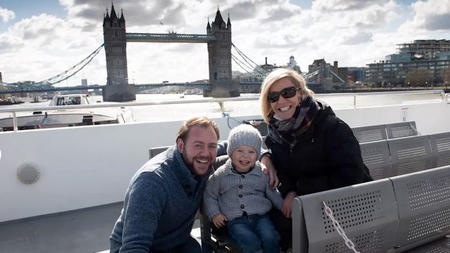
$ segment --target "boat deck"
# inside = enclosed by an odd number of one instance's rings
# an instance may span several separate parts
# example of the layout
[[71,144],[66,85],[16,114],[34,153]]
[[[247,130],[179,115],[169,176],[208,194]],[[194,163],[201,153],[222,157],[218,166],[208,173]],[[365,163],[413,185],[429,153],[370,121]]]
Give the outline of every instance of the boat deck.
[[[109,236],[122,206],[121,202],[131,177],[140,166],[148,160],[152,148],[173,144],[175,134],[184,119],[194,116],[207,115],[219,124],[222,139],[228,135],[229,129],[245,120],[260,119],[258,103],[257,98],[240,98],[226,103],[219,99],[202,103],[186,99],[182,105],[180,101],[170,103],[154,102],[137,106],[131,106],[136,121],[132,123],[21,131],[0,132],[0,148],[2,155],[0,162],[0,202],[4,208],[0,208],[0,252],[43,252],[47,253],[58,252],[78,253],[106,251],[109,247]],[[444,116],[450,114],[450,105],[445,94],[445,99],[434,97],[441,95],[432,93],[432,97],[427,97],[419,102],[412,100],[399,103],[390,96],[385,97],[389,102],[372,106],[372,96],[366,95],[346,98],[346,105],[338,105],[343,98],[322,97],[335,108],[335,113],[352,127],[358,127],[412,121],[416,123],[418,135],[428,135],[450,131],[450,118]],[[17,173],[24,168],[34,168],[37,176],[35,183],[27,184],[22,183]],[[89,109],[109,106],[105,104],[94,104]],[[198,238],[200,233],[197,223],[193,233]],[[10,111],[19,113],[27,111],[23,108]]]
[[109,236],[122,207],[122,202],[112,204],[73,211],[59,213],[24,219],[2,223],[0,227],[0,252],[17,253],[21,252],[48,253],[56,252],[75,253],[97,252],[105,250],[109,248]]

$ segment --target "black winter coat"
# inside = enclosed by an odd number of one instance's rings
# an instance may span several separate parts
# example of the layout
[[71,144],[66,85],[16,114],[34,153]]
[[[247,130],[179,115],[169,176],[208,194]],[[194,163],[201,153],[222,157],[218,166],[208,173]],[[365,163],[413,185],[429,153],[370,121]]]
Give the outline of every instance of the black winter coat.
[[337,117],[329,106],[321,102],[317,101],[320,108],[308,130],[295,138],[296,142],[292,145],[286,142],[278,143],[268,136],[265,141],[266,145],[271,151],[272,161],[276,169],[281,184],[279,189],[284,198],[288,192],[294,191],[299,195],[308,194],[370,181],[372,180],[367,167],[363,164],[359,144],[352,131],[346,123]]

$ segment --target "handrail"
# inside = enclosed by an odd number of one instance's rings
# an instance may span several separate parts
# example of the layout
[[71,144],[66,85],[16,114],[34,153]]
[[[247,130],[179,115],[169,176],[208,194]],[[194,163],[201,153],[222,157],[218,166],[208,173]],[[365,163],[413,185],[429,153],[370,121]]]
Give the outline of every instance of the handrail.
[[[77,105],[53,106],[29,107],[10,107],[0,108],[0,113],[15,112],[21,112],[45,110],[48,111],[66,109],[75,109],[98,108],[121,107],[146,106],[153,105],[160,105],[183,104],[202,103],[229,102],[250,101],[259,100],[259,94],[257,95],[240,97],[224,98],[212,98],[177,100],[172,100],[149,102],[127,102],[123,103],[107,102],[99,104]],[[444,90],[420,90],[418,91],[403,91],[363,92],[341,93],[324,93],[316,94],[317,96],[326,97],[348,97],[369,95],[408,94],[442,94]]]
[[17,112],[36,111],[45,110],[49,111],[56,110],[75,109],[98,108],[121,107],[145,106],[154,105],[161,105],[182,104],[203,103],[226,102],[241,101],[258,100],[259,96],[251,96],[247,97],[221,98],[191,99],[193,100],[171,100],[151,102],[128,102],[122,103],[106,102],[99,104],[75,105],[53,106],[29,107],[14,107],[0,108],[0,113],[11,112]]
[[339,93],[321,93],[316,95],[325,96],[356,96],[375,95],[382,95],[395,94],[393,95],[400,94],[410,94],[408,95],[415,94],[442,94],[444,91],[440,89],[438,90],[417,90],[397,91],[392,91],[364,92],[359,92]]
[[[54,106],[26,107],[12,107],[0,108],[0,113],[6,113],[11,112],[13,117],[13,126],[14,132],[18,131],[16,112],[39,111],[48,111],[72,109],[108,108],[113,107],[130,107],[139,106],[162,105],[181,104],[204,103],[217,103],[243,101],[252,101],[260,99],[258,94],[253,96],[227,98],[213,98],[177,100],[171,100],[151,102],[131,102],[121,103],[107,102],[99,104],[77,105]],[[448,102],[446,94],[443,90],[419,90],[417,91],[400,91],[366,92],[338,93],[334,93],[318,94],[318,96],[327,97],[353,97],[354,108],[357,108],[356,103],[357,99],[355,98],[358,96],[372,95],[405,94],[445,94],[442,98],[443,102]]]
[[[441,94],[443,102],[448,101],[445,96],[442,96],[442,94],[445,94],[444,90],[415,90],[411,91],[391,91],[369,92],[362,92],[340,93],[322,93],[318,95],[325,97],[330,96],[352,96],[353,98],[353,108],[357,108],[357,96],[367,96],[372,95],[370,96],[379,95],[398,95],[403,94],[412,95],[417,94],[421,95],[426,94]],[[340,95],[335,95],[338,94]]]

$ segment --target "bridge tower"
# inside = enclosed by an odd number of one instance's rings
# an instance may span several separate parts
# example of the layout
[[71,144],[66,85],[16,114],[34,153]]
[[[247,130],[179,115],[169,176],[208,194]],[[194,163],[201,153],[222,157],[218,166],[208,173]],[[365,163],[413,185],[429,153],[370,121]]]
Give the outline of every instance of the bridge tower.
[[121,102],[135,100],[136,96],[135,86],[128,83],[127,65],[126,46],[127,41],[126,36],[125,19],[122,11],[120,18],[118,17],[112,4],[110,15],[107,9],[103,22],[104,48],[105,49],[107,73],[107,83],[102,92],[104,101],[110,101]]
[[209,68],[209,78],[211,89],[208,91],[204,91],[205,96],[222,97],[239,96],[239,83],[232,80],[231,53],[232,40],[231,39],[231,24],[229,16],[226,24],[219,10],[217,10],[215,19],[210,25],[209,20],[207,26],[207,35],[211,35],[215,37],[215,40],[208,42]]

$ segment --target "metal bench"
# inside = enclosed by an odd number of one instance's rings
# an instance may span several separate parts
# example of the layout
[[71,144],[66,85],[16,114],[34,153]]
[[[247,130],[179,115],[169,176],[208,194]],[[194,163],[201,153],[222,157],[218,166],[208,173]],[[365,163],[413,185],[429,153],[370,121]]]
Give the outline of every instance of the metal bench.
[[332,252],[350,252],[340,235],[338,234],[333,226],[333,222],[325,213],[323,201],[334,211],[334,216],[340,223],[347,236],[356,244],[356,249],[362,252],[385,252],[394,247],[397,222],[397,206],[391,203],[395,203],[395,197],[392,185],[389,179],[380,180],[358,185],[317,193],[302,196],[294,199],[293,208],[293,252],[299,253]]
[[149,159],[150,159],[163,152],[172,146],[163,146],[161,147],[155,147],[150,149],[149,152]]
[[388,144],[390,152],[392,164],[392,171],[389,176],[401,175],[424,170],[432,168],[431,157],[432,159],[431,147],[428,140],[428,136],[413,136],[415,137],[410,137],[388,140]]
[[417,136],[418,132],[416,128],[416,125],[414,121],[410,121],[412,122],[406,122],[387,124],[386,127],[387,135],[388,139],[392,139],[410,136]]
[[389,177],[392,170],[392,164],[388,144],[386,140],[379,141],[363,143],[360,145],[362,158],[365,164],[369,169],[369,171],[373,179],[376,180],[383,178]]
[[417,136],[418,132],[416,128],[416,125],[414,121],[405,122],[386,124],[369,126],[352,128],[352,130],[359,143],[371,142],[374,141],[392,139],[410,136]]
[[385,140],[387,139],[386,129],[385,125],[374,125],[376,126],[371,126],[352,128],[352,130],[354,135],[359,142],[359,143],[372,142],[372,141]]
[[425,170],[442,166],[450,165],[450,132],[442,133],[424,136],[414,136],[395,139],[370,142],[360,144],[362,157],[364,162],[369,169],[371,175],[374,180]]
[[[353,242],[356,250],[366,253],[391,252],[402,252],[414,249],[409,252],[450,252],[450,240],[444,237],[450,234],[450,166],[429,170],[375,181],[328,191],[301,196],[294,199],[293,208],[293,253],[318,252],[337,253],[344,252],[353,252],[346,246],[344,238],[346,237]],[[333,225],[333,220],[328,217],[325,211],[323,202],[331,208],[335,220],[337,220],[345,236],[340,235]],[[353,244],[347,241],[348,246]]]
[[438,167],[448,165],[450,165],[450,132],[446,132],[448,133],[443,133],[432,135],[429,136],[429,139],[433,156],[432,159],[432,166],[434,167]]
[[[399,176],[391,178],[396,196],[399,216],[399,227],[396,239],[396,245],[399,251],[403,251],[408,250],[445,236],[450,233],[450,166],[447,166],[434,169],[406,175]],[[446,251],[450,252],[450,248]]]

